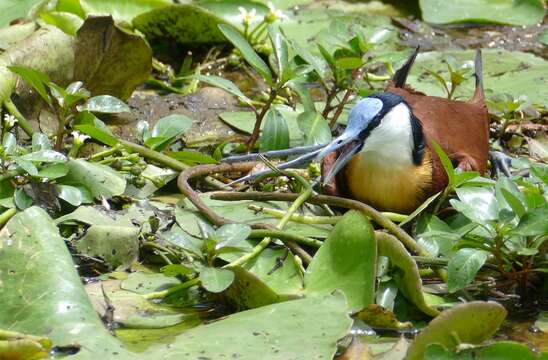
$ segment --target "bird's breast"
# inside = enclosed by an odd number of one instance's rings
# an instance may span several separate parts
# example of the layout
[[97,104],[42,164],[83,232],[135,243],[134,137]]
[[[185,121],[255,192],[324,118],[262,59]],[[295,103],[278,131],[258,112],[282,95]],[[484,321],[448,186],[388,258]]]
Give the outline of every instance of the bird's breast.
[[399,162],[386,157],[382,153],[374,152],[361,152],[355,155],[347,166],[345,172],[348,191],[353,198],[369,204],[380,210],[389,211],[408,214],[414,210],[430,195],[432,188],[432,168],[430,152],[426,150],[424,158],[420,165],[415,165],[411,162]]

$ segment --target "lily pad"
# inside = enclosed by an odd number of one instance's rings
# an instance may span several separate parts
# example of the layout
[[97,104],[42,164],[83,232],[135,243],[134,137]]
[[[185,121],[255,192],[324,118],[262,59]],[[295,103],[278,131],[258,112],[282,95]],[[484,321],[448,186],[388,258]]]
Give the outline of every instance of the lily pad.
[[492,336],[497,330],[506,316],[507,312],[503,306],[495,302],[474,301],[469,303],[461,304],[443,312],[433,320],[429,324],[416,338],[408,350],[406,359],[411,360],[418,360],[423,359],[426,349],[429,344],[439,344],[451,349],[454,349],[459,343],[480,344]]
[[133,19],[133,23],[134,27],[146,35],[149,40],[156,40],[161,39],[174,40],[181,44],[223,43],[227,40],[217,26],[220,24],[226,24],[226,21],[209,11],[199,6],[192,4],[185,4],[181,5],[174,5],[153,10],[140,15]]
[[524,1],[504,0],[493,1],[491,0],[463,0],[455,1],[433,0],[419,0],[422,16],[424,21],[437,24],[460,23],[488,23],[514,25],[534,25],[543,20],[545,13],[544,6],[542,0],[528,0]]
[[74,359],[112,358],[114,353],[118,353],[117,359],[130,359],[126,351],[106,330],[93,308],[77,274],[71,256],[52,219],[41,208],[32,207],[15,215],[0,232],[0,271],[2,275],[2,290],[0,294],[0,301],[3,305],[0,310],[0,328],[6,328],[38,335],[47,335],[55,345],[65,345],[79,344],[81,347]]
[[[487,93],[498,94],[509,94],[517,98],[525,94],[530,102],[537,104],[547,104],[548,94],[548,79],[545,75],[548,71],[548,61],[531,54],[517,51],[509,51],[497,49],[486,49],[482,51],[484,86]],[[427,52],[419,54],[408,78],[408,84],[414,88],[429,95],[445,97],[444,90],[436,79],[427,73],[426,69],[433,71],[448,79],[448,70],[445,62],[448,57],[453,57],[457,63],[466,63],[472,67],[475,52],[471,50],[463,51]],[[455,90],[455,98],[460,99],[470,99],[474,91],[474,77],[469,77]]]
[[135,227],[117,226],[106,226],[96,225],[90,227],[82,238],[77,243],[77,248],[80,253],[89,256],[102,258],[111,269],[124,270],[128,268],[133,262],[137,260],[139,252],[139,229]]
[[[187,358],[191,359],[196,358],[212,359],[235,358],[245,360],[287,360],[331,359],[335,355],[337,340],[343,337],[349,329],[351,321],[347,314],[347,308],[344,296],[337,294],[278,303],[234,314],[220,321],[194,328],[177,337],[174,343],[167,346],[152,346],[148,353],[153,354],[156,350],[167,351],[162,358],[166,360]],[[197,339],[207,339],[207,341],[197,341]]]
[[118,0],[114,1],[106,0],[80,0],[80,2],[82,9],[85,13],[86,17],[92,15],[110,15],[117,21],[124,21],[130,24],[134,17],[157,8],[168,6],[172,4],[172,0]]

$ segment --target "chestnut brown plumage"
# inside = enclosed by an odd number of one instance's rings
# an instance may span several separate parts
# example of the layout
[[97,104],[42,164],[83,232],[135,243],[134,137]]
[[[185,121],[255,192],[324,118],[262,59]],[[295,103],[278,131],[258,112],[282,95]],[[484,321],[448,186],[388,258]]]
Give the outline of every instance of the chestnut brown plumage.
[[[418,53],[418,47],[407,61],[395,74],[385,92],[364,99],[360,110],[360,103],[352,110],[349,125],[343,135],[332,142],[323,152],[322,175],[325,181],[325,191],[329,194],[354,198],[370,204],[381,210],[409,213],[421,204],[425,199],[444,188],[449,180],[438,157],[431,147],[432,139],[439,143],[454,165],[463,171],[477,171],[483,175],[486,171],[489,149],[489,115],[485,104],[482,80],[481,51],[477,51],[475,64],[476,89],[473,98],[465,102],[427,95],[413,89],[404,83]],[[409,142],[411,149],[409,161],[398,161],[409,156],[399,142]],[[368,142],[376,143],[367,147]],[[382,146],[383,137],[387,140]],[[363,114],[371,111],[371,115]]]

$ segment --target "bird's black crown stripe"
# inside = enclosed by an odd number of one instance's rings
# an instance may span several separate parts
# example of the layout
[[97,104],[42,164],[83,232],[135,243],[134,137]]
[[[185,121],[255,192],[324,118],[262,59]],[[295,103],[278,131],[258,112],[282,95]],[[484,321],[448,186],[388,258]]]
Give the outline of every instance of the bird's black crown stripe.
[[363,142],[369,135],[372,130],[378,126],[382,118],[391,110],[400,103],[404,103],[410,110],[410,117],[413,140],[412,160],[415,165],[421,165],[424,156],[425,142],[423,130],[421,122],[413,113],[412,107],[399,95],[388,92],[383,92],[369,96],[372,98],[376,98],[382,101],[383,106],[381,110],[371,121],[366,129],[360,133],[360,138],[363,147]]

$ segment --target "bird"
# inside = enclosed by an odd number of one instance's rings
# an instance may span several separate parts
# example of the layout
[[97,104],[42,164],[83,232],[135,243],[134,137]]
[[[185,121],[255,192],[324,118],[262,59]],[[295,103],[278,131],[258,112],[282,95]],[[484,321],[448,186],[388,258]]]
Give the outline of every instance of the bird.
[[401,68],[396,71],[389,84],[383,92],[364,97],[351,109],[347,126],[343,133],[322,149],[316,152],[316,158],[321,161],[321,170],[325,193],[355,199],[368,204],[379,210],[408,214],[415,210],[429,197],[445,188],[449,182],[441,161],[432,147],[432,141],[437,142],[457,169],[463,171],[477,171],[482,175],[486,173],[489,154],[489,118],[483,87],[481,50],[477,49],[475,61],[475,92],[469,101],[459,101],[425,94],[406,85],[406,80],[419,51],[418,46]]

